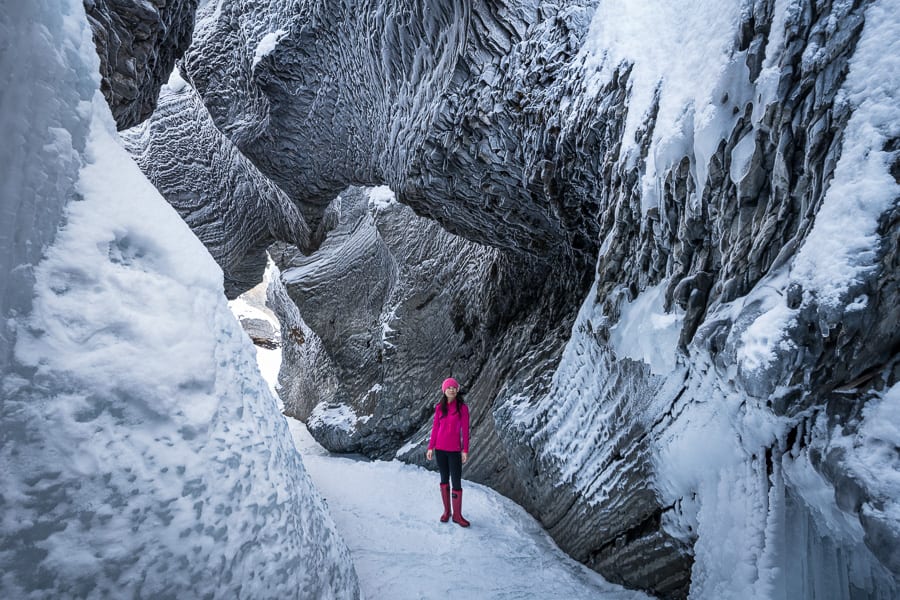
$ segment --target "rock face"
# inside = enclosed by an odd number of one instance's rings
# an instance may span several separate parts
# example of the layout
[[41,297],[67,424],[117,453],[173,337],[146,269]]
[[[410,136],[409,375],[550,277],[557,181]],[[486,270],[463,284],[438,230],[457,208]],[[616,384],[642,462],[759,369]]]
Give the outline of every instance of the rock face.
[[216,129],[195,91],[174,74],[171,83],[161,89],[158,109],[147,122],[121,133],[125,145],[145,174],[205,244],[225,274],[225,293],[232,300],[261,281],[266,264],[265,248],[278,239],[309,252],[315,244],[306,223],[292,202]]
[[[512,496],[522,496],[521,481],[507,463],[488,410],[501,384],[520,368],[532,369],[556,358],[571,325],[565,294],[547,264],[458,238],[378,190],[367,193],[355,187],[342,193],[335,203],[341,220],[318,252],[307,258],[283,244],[269,249],[280,270],[284,289],[270,289],[270,300],[282,320],[282,330],[295,332],[284,336],[282,391],[287,413],[306,421],[314,436],[333,450],[360,453],[387,459],[395,456],[424,465],[424,449],[441,380],[452,374],[466,383],[472,408],[473,434],[481,449],[467,466],[474,473],[491,473],[490,484]],[[529,356],[529,361],[510,365],[505,356]]]
[[242,318],[239,323],[255,345],[268,349],[274,349],[280,347],[280,340],[278,335],[271,323],[263,319],[253,318]]
[[200,0],[84,0],[84,6],[91,24],[95,44],[101,61],[102,91],[112,111],[119,130],[138,125],[153,113],[161,86],[165,83],[175,65],[191,41],[195,13]]
[[[877,599],[897,593],[900,515],[890,500],[892,485],[859,456],[858,447],[891,447],[890,434],[875,433],[873,416],[891,411],[897,387],[898,113],[890,64],[899,17],[877,3],[771,2],[704,4],[693,14],[676,13],[664,4],[495,2],[453,3],[395,1],[375,3],[231,3],[203,8],[183,68],[218,129],[295,203],[313,228],[336,217],[337,228],[318,253],[304,258],[284,244],[273,248],[285,288],[271,291],[287,335],[282,375],[286,403],[328,448],[421,462],[434,388],[449,373],[461,380],[473,413],[473,457],[465,475],[508,493],[538,517],[564,549],[611,579],[667,597],[813,597],[822,586]],[[404,206],[371,200],[347,185],[388,184]]]

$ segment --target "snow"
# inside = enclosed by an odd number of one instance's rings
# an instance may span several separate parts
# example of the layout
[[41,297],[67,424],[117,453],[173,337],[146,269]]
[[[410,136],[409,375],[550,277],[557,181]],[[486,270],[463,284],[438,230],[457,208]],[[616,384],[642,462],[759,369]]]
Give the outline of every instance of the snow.
[[645,290],[629,303],[625,303],[621,309],[619,321],[611,329],[610,343],[617,357],[646,362],[654,375],[665,375],[674,370],[676,365],[677,348],[683,320],[683,311],[677,310],[667,314],[664,308],[666,283],[662,282],[656,286]]
[[[0,146],[0,372],[7,366],[15,336],[14,323],[9,317],[30,311],[33,282],[33,268],[54,236],[64,204],[76,195],[74,184],[81,166],[80,153],[84,148],[92,99],[99,77],[94,62],[56,60],[55,55],[80,54],[92,45],[90,30],[79,26],[70,16],[78,5],[74,1],[60,3],[45,0],[25,3],[5,3],[0,15],[0,72],[3,78],[3,90],[0,94],[0,136],[4,141]],[[46,23],[46,15],[51,9],[59,14],[56,19]],[[50,158],[55,162],[52,170],[41,167]],[[58,105],[69,106],[71,110],[60,110]]]
[[279,30],[265,34],[260,40],[255,50],[251,66],[251,68],[255,68],[258,63],[275,49],[280,38],[284,36],[286,31],[280,28]]
[[398,204],[394,192],[387,186],[375,186],[366,189],[369,199],[369,210],[376,213],[378,209],[388,208],[390,205]]
[[172,93],[179,93],[189,86],[186,80],[183,79],[177,67],[173,69],[166,84]]
[[326,404],[317,404],[309,416],[308,421],[310,425],[328,428],[336,428],[346,432],[352,435],[355,431],[356,424],[359,419],[352,406],[345,404],[328,405]]
[[887,142],[900,136],[900,13],[893,2],[875,2],[866,9],[864,28],[856,50],[850,61],[848,75],[837,102],[847,103],[854,109],[846,128],[841,156],[836,166],[834,176],[813,226],[794,262],[792,277],[808,291],[814,292],[820,305],[838,312],[848,290],[875,269],[879,244],[877,232],[879,216],[899,201],[900,187],[889,171],[895,153],[884,150]]
[[[735,301],[730,308],[730,316],[735,323],[735,328],[740,329],[743,325],[741,321],[748,313],[753,319],[740,334],[740,344],[736,349],[736,363],[742,372],[747,373],[763,371],[775,362],[777,357],[792,349],[793,343],[784,339],[784,332],[796,324],[796,316],[799,310],[789,308],[784,295],[779,291],[786,289],[789,281],[787,268],[766,275],[748,295]],[[745,307],[752,307],[752,311],[745,311]]]
[[[661,504],[674,506],[663,515],[663,526],[672,536],[694,544],[691,598],[846,597],[855,587],[874,599],[896,597],[896,582],[867,547],[858,517],[837,509],[834,487],[813,470],[807,451],[782,457],[778,452],[792,424],[774,415],[764,400],[737,393],[732,380],[740,378],[745,388],[775,379],[772,373],[794,349],[784,333],[795,325],[799,309],[788,308],[785,292],[792,283],[801,284],[803,308],[816,301],[824,330],[838,324],[845,313],[864,309],[870,301],[857,287],[876,272],[879,255],[878,219],[900,199],[900,188],[889,170],[897,151],[884,148],[900,135],[900,15],[894,2],[877,1],[866,5],[864,27],[836,105],[852,111],[835,172],[808,236],[792,261],[763,278],[747,296],[712,309],[734,324],[727,352],[735,352],[737,369],[714,366],[692,348],[690,389],[686,390],[667,359],[678,316],[662,312],[659,289],[647,289],[622,307],[620,322],[611,329],[610,345],[617,359],[628,358],[650,365],[652,374],[670,373],[657,389],[631,391],[632,402],[647,402],[648,420],[658,415],[667,425],[654,433],[653,470]],[[658,97],[659,108],[641,184],[641,208],[644,213],[660,204],[660,177],[681,155],[691,156],[694,181],[702,189],[709,159],[752,99],[752,127],[732,149],[729,176],[736,185],[745,177],[754,158],[758,126],[770,104],[779,100],[786,27],[805,6],[793,0],[776,0],[761,73],[751,85],[743,54],[733,47],[742,10],[752,9],[747,2],[702,0],[689,2],[612,0],[598,3],[582,54],[589,95],[609,80],[615,67],[632,64],[623,156],[633,164],[638,154],[635,136]],[[513,397],[505,408],[521,429],[537,428],[534,434],[542,463],[556,465],[579,491],[604,497],[590,482],[611,477],[597,464],[616,434],[594,430],[620,396],[603,388],[612,360],[590,337],[591,323],[604,324],[604,315],[590,316],[593,290],[579,316],[545,402]],[[860,508],[863,516],[896,533],[900,519],[900,479],[897,387],[870,401],[855,434],[823,430],[824,416],[812,435],[815,442],[844,453],[844,461],[876,500]],[[799,68],[808,68],[829,58],[815,40],[810,41]],[[855,5],[843,1],[832,6],[834,14],[846,14]],[[688,210],[695,210],[700,199],[688,198]],[[536,421],[537,414],[547,414],[546,423]],[[601,256],[612,240],[603,240]]]
[[789,308],[782,297],[769,298],[780,300],[775,302],[767,311],[759,315],[744,331],[741,335],[741,344],[737,350],[737,362],[740,368],[745,371],[757,371],[770,366],[777,357],[776,348],[789,349],[790,342],[783,340],[782,332],[796,322],[796,311]]
[[[272,396],[255,363],[252,346],[228,308],[223,292],[223,273],[190,230],[141,173],[119,143],[113,118],[99,90],[98,61],[81,1],[17,3],[0,14],[4,31],[22,31],[15,59],[29,75],[16,83],[23,97],[52,97],[52,102],[2,104],[1,115],[13,110],[56,129],[24,129],[18,141],[31,169],[57,185],[35,185],[35,179],[6,177],[8,164],[3,162],[4,204],[22,197],[64,205],[62,219],[25,222],[20,236],[45,235],[37,227],[60,228],[34,269],[31,311],[10,314],[16,333],[13,362],[2,373],[0,476],[3,509],[0,524],[0,596],[5,597],[290,597],[352,598],[358,595],[358,582],[347,550],[306,472]],[[73,88],[88,95],[91,103],[68,102]],[[58,38],[60,49],[46,42]]]
[[324,498],[350,550],[365,597],[401,600],[458,596],[475,599],[565,598],[569,599],[644,598],[648,596],[608,583],[599,575],[565,555],[525,510],[487,487],[463,480],[463,514],[473,524],[467,529],[437,520],[442,510],[437,473],[396,461],[369,462],[331,456],[314,442],[301,422],[291,420],[290,428],[310,474]]
[[[706,178],[706,165],[719,141],[734,121],[731,105],[750,92],[745,83],[746,68],[732,53],[742,6],[740,0],[694,0],[685,2],[612,0],[598,3],[582,52],[590,89],[596,89],[611,78],[612,71],[623,64],[631,64],[630,89],[623,150],[636,159],[636,135],[658,95],[659,109],[642,184],[642,208],[644,212],[658,205],[661,185],[657,178],[686,153],[695,154],[694,169],[697,188],[702,188]],[[723,107],[720,100],[727,91],[732,102]]]

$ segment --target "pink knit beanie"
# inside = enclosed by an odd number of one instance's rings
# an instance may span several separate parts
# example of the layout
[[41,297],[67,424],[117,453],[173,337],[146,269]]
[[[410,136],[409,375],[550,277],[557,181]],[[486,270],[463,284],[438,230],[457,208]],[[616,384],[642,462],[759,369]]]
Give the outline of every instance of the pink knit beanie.
[[459,385],[455,379],[451,378],[447,378],[442,384],[442,392],[446,392],[448,387],[453,387],[459,389]]

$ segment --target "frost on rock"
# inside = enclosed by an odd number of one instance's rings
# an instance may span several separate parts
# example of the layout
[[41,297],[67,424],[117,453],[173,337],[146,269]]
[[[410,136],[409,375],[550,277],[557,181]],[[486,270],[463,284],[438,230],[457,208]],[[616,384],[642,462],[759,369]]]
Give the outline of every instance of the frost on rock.
[[225,292],[230,299],[251,288],[261,279],[266,263],[265,250],[275,239],[294,244],[308,252],[316,245],[306,223],[294,204],[239,151],[214,125],[196,92],[175,70],[161,91],[157,110],[146,122],[121,133],[124,144],[146,176],[181,216],[210,252],[225,274]]
[[[535,514],[565,550],[612,580],[665,596],[725,597],[816,596],[829,585],[838,597],[896,595],[896,518],[869,470],[854,471],[839,438],[874,444],[872,435],[858,431],[866,405],[896,383],[900,294],[897,289],[898,249],[897,10],[885,2],[740,1],[650,2],[407,2],[283,3],[239,0],[205,3],[183,69],[218,129],[295,203],[313,229],[333,218],[332,237],[312,257],[276,245],[284,289],[275,290],[288,339],[281,377],[287,408],[302,419],[330,407],[355,418],[313,421],[313,435],[331,449],[419,462],[436,385],[447,374],[461,379],[472,405],[474,451],[466,475],[504,492]],[[379,193],[361,199],[347,186],[389,185],[398,203]],[[284,30],[271,50],[263,39]]]
[[[0,31],[15,53],[0,58],[3,75],[20,74],[12,94],[4,94],[0,116],[18,135],[17,152],[1,163],[4,214],[22,214],[10,248],[4,236],[3,256],[38,258],[22,246],[39,245],[43,255],[33,268],[33,284],[23,277],[32,306],[2,304],[15,332],[14,355],[2,364],[0,404],[0,595],[4,598],[117,597],[217,597],[358,598],[357,579],[347,551],[290,440],[287,428],[255,364],[252,346],[229,311],[222,290],[222,274],[191,231],[139,171],[119,143],[110,110],[99,90],[98,62],[81,1],[40,1],[8,5],[0,15]],[[36,206],[47,212],[36,218]]]

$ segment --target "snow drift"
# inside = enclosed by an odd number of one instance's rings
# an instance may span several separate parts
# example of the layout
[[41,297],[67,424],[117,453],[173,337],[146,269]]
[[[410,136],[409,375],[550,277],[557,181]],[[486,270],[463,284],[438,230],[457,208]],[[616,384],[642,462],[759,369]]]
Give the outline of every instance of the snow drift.
[[358,585],[348,553],[303,466],[267,386],[258,373],[251,344],[227,308],[220,269],[173,209],[163,200],[119,144],[110,110],[99,90],[98,61],[81,1],[5,3],[0,16],[0,71],[7,83],[0,108],[5,144],[0,152],[2,283],[3,334],[0,409],[0,596],[5,598],[110,597],[358,597]]

